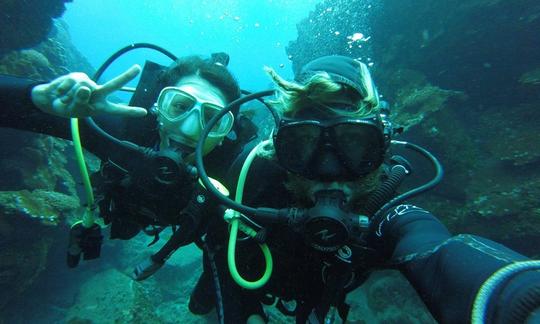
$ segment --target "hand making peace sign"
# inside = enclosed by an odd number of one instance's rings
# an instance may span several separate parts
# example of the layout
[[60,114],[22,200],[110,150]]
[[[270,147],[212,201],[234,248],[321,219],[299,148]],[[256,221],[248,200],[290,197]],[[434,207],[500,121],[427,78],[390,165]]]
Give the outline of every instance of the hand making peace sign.
[[140,66],[135,65],[130,68],[118,76],[102,85],[98,85],[84,73],[71,73],[60,77],[49,83],[38,85],[33,88],[31,94],[32,100],[36,106],[44,112],[67,118],[80,118],[105,114],[119,115],[131,117],[141,117],[146,115],[146,109],[139,107],[132,107],[127,105],[114,103],[107,100],[107,96],[119,89],[139,74],[141,70]]

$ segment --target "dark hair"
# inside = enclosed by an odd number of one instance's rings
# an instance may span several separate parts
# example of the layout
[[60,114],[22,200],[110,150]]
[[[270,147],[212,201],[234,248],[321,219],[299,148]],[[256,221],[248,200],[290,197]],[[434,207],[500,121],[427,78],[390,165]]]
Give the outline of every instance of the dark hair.
[[215,58],[205,59],[199,56],[187,56],[185,57],[181,57],[160,76],[158,81],[161,87],[161,88],[176,84],[181,78],[192,75],[196,75],[201,77],[220,90],[223,94],[228,103],[232,102],[240,97],[240,89],[238,83],[234,77],[220,60]]

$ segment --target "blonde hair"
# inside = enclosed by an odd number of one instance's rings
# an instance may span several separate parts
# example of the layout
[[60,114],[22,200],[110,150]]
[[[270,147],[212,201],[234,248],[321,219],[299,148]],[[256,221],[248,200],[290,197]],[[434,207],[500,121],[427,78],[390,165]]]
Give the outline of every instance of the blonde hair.
[[[298,111],[316,104],[325,108],[325,103],[329,103],[346,95],[350,97],[352,88],[346,85],[333,81],[330,75],[326,72],[318,72],[314,74],[303,84],[292,81],[288,81],[278,75],[276,71],[266,66],[265,70],[277,86],[278,93],[276,99],[270,103],[285,117],[294,117]],[[360,71],[362,83],[362,93],[359,94],[358,99],[357,109],[350,112],[339,111],[339,113],[345,116],[356,117],[362,117],[372,114],[377,111],[379,104],[379,97],[366,64],[360,63]],[[333,110],[329,106],[328,109]]]

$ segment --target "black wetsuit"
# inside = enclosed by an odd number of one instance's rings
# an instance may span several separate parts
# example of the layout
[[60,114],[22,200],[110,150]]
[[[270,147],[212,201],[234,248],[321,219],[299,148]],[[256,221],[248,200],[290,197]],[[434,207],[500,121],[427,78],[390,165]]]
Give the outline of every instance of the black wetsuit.
[[[398,269],[411,283],[436,319],[443,323],[465,323],[470,321],[473,301],[482,283],[497,270],[513,262],[529,259],[499,244],[477,236],[465,235],[452,236],[441,222],[430,213],[413,205],[399,205],[372,222],[363,244],[355,245],[349,244],[344,253],[320,253],[306,245],[302,236],[284,225],[267,225],[267,243],[272,252],[274,268],[270,281],[261,289],[251,290],[240,288],[231,278],[227,264],[227,250],[228,232],[224,223],[216,224],[208,229],[205,271],[198,285],[207,289],[197,289],[191,298],[198,302],[204,297],[213,300],[209,292],[213,286],[209,280],[211,271],[219,273],[219,291],[225,323],[244,323],[250,314],[262,313],[260,302],[268,294],[287,300],[296,300],[298,305],[296,316],[297,323],[306,323],[313,309],[328,310],[328,300],[334,293],[334,302],[340,311],[346,312],[347,306],[343,303],[346,293],[358,287],[371,271],[379,269]],[[273,162],[257,159],[249,172],[243,201],[250,206],[280,208],[294,206],[295,202],[283,184],[286,180],[286,173]],[[540,293],[540,271],[527,271],[515,276],[493,295],[488,312],[493,323],[514,323],[519,316],[513,313],[518,307],[508,308],[509,303],[520,304],[531,294]],[[248,281],[260,278],[263,271],[264,262],[260,248],[252,241],[238,243],[236,252],[239,271]],[[336,293],[335,285],[325,285],[322,280],[337,283],[344,288]],[[215,270],[209,266],[209,252],[215,262]],[[536,304],[540,303],[540,295],[536,295]]]

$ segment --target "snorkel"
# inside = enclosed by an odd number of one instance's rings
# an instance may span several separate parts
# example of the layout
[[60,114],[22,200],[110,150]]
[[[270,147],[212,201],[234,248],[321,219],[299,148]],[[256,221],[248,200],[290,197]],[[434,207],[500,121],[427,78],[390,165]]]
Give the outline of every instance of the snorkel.
[[[325,252],[335,251],[348,241],[369,228],[370,219],[383,215],[385,211],[407,199],[433,188],[442,179],[443,171],[441,166],[437,159],[426,150],[416,145],[407,142],[390,140],[390,143],[414,150],[430,161],[434,167],[436,175],[429,181],[421,186],[394,197],[396,188],[410,171],[410,166],[406,163],[397,159],[391,169],[389,178],[371,197],[367,204],[365,215],[354,214],[343,210],[343,198],[339,192],[321,192],[314,207],[308,209],[290,208],[278,209],[262,207],[256,208],[242,204],[243,189],[250,166],[257,153],[267,142],[262,142],[253,149],[244,163],[238,182],[237,193],[235,201],[223,195],[211,184],[204,167],[202,150],[209,132],[219,119],[233,109],[238,109],[243,104],[252,100],[259,100],[263,97],[273,94],[274,90],[267,90],[245,96],[232,102],[208,122],[197,144],[195,155],[196,166],[201,180],[209,191],[224,205],[233,211],[226,212],[225,220],[231,223],[228,256],[228,263],[231,274],[237,283],[246,289],[255,289],[264,285],[270,277],[272,269],[272,258],[267,246],[260,238],[264,237],[262,227],[257,222],[269,224],[275,223],[286,224],[296,231],[307,235],[307,241],[312,247]],[[259,280],[249,281],[242,278],[237,269],[235,258],[236,239],[239,229],[257,240],[263,252],[266,264],[265,271]],[[258,231],[252,227],[258,227]],[[271,114],[276,117],[275,112]]]

